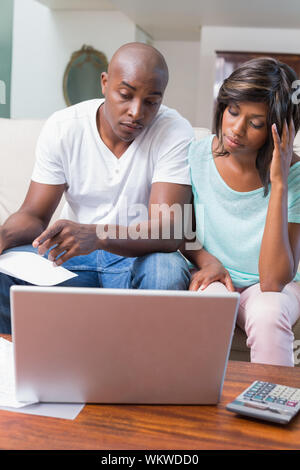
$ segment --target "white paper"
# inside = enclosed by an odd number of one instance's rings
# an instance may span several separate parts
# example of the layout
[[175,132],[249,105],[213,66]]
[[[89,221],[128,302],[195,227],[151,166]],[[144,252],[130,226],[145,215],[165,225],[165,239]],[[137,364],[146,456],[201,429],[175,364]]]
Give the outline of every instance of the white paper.
[[11,411],[44,416],[74,420],[86,404],[82,403],[48,403],[20,402],[16,399],[15,392],[14,364],[13,361],[13,344],[3,338],[0,338],[0,409]]
[[28,414],[58,418],[73,420],[75,419],[84,407],[86,405],[83,403],[39,403],[19,408],[3,407],[1,405],[0,409],[21,413]]
[[38,286],[52,286],[63,282],[78,275],[60,266],[54,266],[53,262],[37,254],[29,252],[11,251],[0,256],[0,272],[25,281]]
[[12,343],[0,337],[0,406],[9,407],[19,408],[35,402],[26,403],[28,402],[20,402],[16,400],[15,393],[15,379],[14,375],[13,352],[13,348]]

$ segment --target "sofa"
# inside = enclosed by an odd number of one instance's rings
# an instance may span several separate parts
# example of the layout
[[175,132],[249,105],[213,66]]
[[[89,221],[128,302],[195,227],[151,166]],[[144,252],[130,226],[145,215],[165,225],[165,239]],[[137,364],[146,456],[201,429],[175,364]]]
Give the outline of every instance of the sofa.
[[[1,155],[0,190],[0,225],[4,222],[9,215],[18,209],[23,200],[28,188],[34,163],[35,147],[38,136],[44,123],[44,120],[26,120],[0,119]],[[242,330],[236,327],[231,348],[230,359],[235,360],[250,361],[249,349],[246,345],[246,335]],[[293,329],[295,340],[294,344],[295,362],[295,366],[300,366],[300,320],[298,320]],[[198,140],[210,134],[210,130],[205,128],[195,128],[195,138]],[[56,220],[59,216],[64,201],[62,200],[53,216],[52,221]],[[295,138],[295,149],[300,148],[300,132]]]

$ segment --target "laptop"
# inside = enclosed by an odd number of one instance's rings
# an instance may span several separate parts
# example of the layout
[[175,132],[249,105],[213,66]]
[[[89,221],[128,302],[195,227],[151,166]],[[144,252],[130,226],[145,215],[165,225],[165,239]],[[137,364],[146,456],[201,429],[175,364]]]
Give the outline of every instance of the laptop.
[[188,291],[178,291],[58,287],[12,286],[11,291],[12,328],[17,400],[24,401],[123,404],[217,404],[220,400],[237,313],[239,293],[213,295]]

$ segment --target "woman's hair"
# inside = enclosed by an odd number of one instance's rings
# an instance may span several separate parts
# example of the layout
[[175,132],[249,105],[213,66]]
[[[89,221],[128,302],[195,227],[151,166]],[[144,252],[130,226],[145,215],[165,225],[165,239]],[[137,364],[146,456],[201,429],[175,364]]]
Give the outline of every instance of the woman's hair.
[[265,143],[258,152],[256,162],[256,167],[258,171],[263,185],[265,189],[265,195],[268,195],[269,177],[269,169],[274,148],[271,127],[274,122],[276,124],[279,135],[281,135],[285,118],[289,126],[292,117],[294,124],[296,133],[300,126],[300,110],[298,104],[292,102],[292,95],[294,91],[292,87],[293,82],[298,79],[297,75],[293,69],[287,65],[273,58],[265,57],[251,60],[243,64],[232,73],[229,78],[225,79],[219,91],[216,104],[213,126],[213,131],[217,136],[219,140],[219,151],[215,153],[220,156],[228,155],[228,152],[224,149],[222,137],[222,123],[224,111],[229,104],[241,102],[261,102],[266,103],[268,107],[267,122],[267,138]]

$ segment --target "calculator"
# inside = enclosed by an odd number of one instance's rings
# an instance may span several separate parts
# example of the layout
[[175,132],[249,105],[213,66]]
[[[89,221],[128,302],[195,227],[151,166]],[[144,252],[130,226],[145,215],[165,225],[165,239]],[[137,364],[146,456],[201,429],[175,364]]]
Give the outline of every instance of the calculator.
[[235,413],[273,422],[284,424],[288,423],[298,412],[300,408],[300,389],[272,383],[260,381],[255,381],[241,394],[232,402],[227,405],[226,409]]

